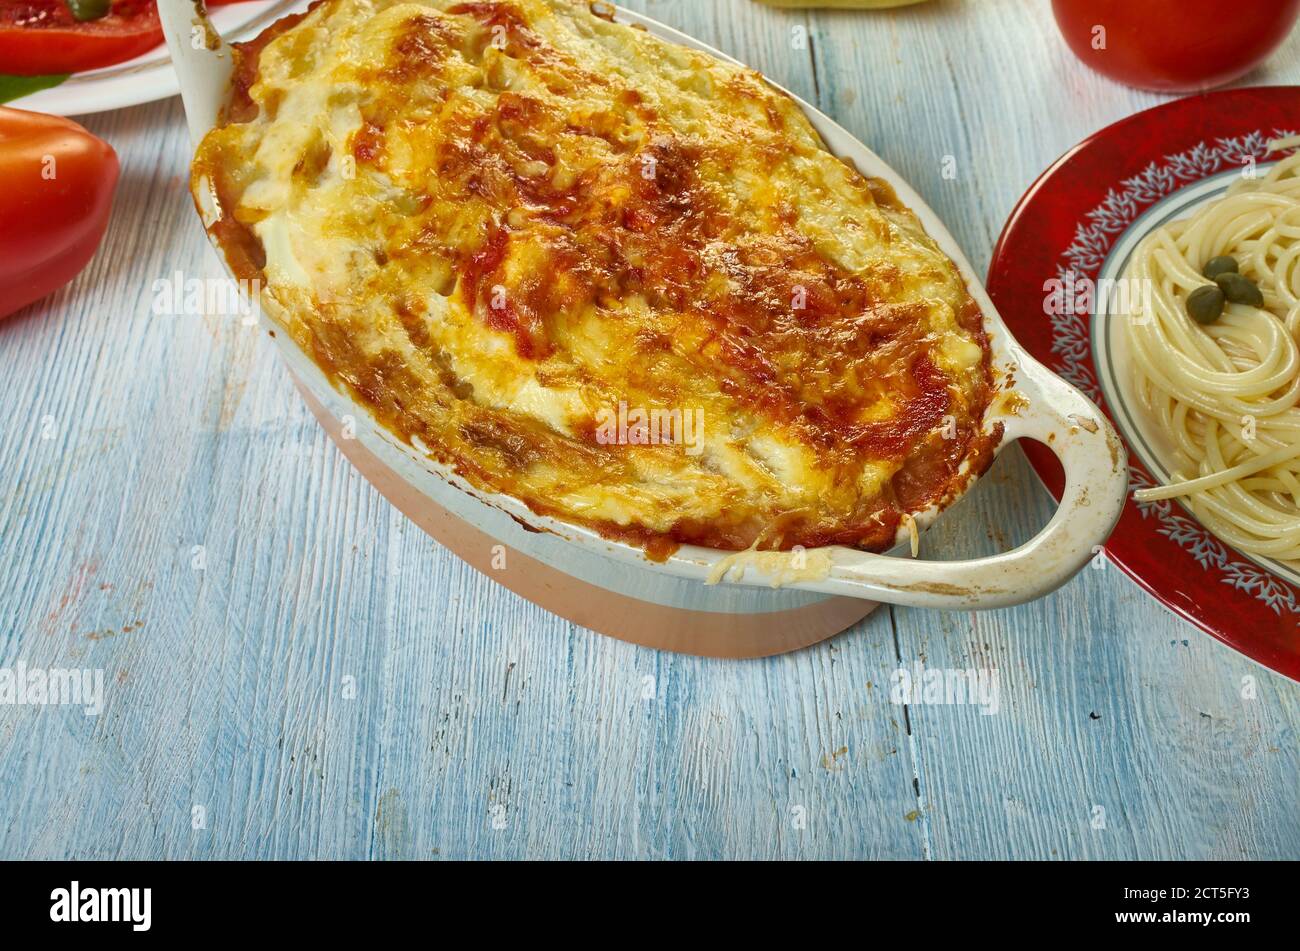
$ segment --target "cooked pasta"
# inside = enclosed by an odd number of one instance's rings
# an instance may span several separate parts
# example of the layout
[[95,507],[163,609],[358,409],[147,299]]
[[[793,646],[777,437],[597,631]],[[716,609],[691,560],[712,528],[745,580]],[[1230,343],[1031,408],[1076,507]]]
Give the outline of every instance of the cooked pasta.
[[[1300,306],[1300,156],[1299,152],[1274,165],[1266,174],[1236,183],[1224,197],[1189,217],[1166,225],[1142,240],[1124,276],[1144,291],[1134,319],[1126,321],[1139,401],[1175,447],[1171,484],[1134,493],[1140,501],[1181,497],[1202,523],[1221,540],[1243,552],[1300,566]],[[1188,297],[1211,283],[1203,273],[1207,263],[1220,256],[1234,257],[1241,273],[1262,291],[1263,307],[1228,300],[1220,317],[1202,325],[1189,315]],[[1274,152],[1300,146],[1299,137],[1273,143]]]

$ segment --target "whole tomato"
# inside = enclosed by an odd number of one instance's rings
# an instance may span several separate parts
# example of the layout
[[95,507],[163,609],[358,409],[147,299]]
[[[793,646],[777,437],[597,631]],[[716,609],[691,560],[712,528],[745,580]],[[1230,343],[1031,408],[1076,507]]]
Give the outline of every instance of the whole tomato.
[[118,157],[109,145],[70,120],[0,106],[0,246],[0,318],[7,315],[67,284],[81,271],[95,251],[105,231],[119,171]]
[[1132,86],[1158,91],[1183,92],[1204,90],[1233,81],[1262,63],[1287,37],[1300,14],[1300,0],[1067,0],[1053,0],[1053,10],[1067,44],[1082,61],[1102,74]]

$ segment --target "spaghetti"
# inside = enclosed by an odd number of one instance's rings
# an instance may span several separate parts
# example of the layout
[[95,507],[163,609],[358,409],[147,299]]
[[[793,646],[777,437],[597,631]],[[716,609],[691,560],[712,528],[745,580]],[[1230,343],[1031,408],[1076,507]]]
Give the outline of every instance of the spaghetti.
[[[1124,276],[1145,292],[1127,325],[1139,401],[1175,445],[1172,483],[1134,493],[1140,501],[1180,497],[1209,530],[1239,551],[1300,566],[1300,313],[1300,152],[1277,163],[1264,175],[1236,183],[1222,199],[1147,236],[1136,250]],[[1218,318],[1202,325],[1189,316],[1188,296],[1211,283],[1202,273],[1206,263],[1223,255],[1236,259],[1242,274],[1262,291],[1263,307],[1228,302]],[[1298,137],[1272,143],[1273,152],[1300,147]]]

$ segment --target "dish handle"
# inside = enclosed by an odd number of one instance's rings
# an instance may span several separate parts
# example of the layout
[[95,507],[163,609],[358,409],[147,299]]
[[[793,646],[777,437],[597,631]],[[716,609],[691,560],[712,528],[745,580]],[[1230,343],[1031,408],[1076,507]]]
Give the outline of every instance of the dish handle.
[[955,561],[921,561],[889,556],[857,553],[835,564],[831,576],[835,592],[892,603],[929,608],[980,609],[1004,607],[1032,600],[1059,588],[1100,551],[1122,511],[1128,488],[1127,453],[1115,429],[1091,400],[1021,351],[1015,391],[1025,397],[1020,407],[1009,409],[1000,417],[1005,427],[1005,442],[1027,437],[1049,446],[1061,461],[1065,474],[1065,486],[1059,506],[1048,524],[1032,539],[1010,552],[978,559]]
[[207,132],[215,126],[223,103],[226,97],[233,68],[233,60],[228,46],[209,20],[203,0],[158,0],[157,6],[164,36],[177,76],[192,142],[197,144]]

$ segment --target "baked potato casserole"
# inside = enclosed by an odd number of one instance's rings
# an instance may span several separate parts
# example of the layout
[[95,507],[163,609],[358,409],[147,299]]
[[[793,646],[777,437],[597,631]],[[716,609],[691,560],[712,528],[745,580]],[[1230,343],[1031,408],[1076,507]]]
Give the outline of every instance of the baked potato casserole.
[[515,497],[537,512],[642,546],[657,559],[684,543],[732,550],[840,544],[878,551],[892,545],[905,516],[952,499],[988,464],[1001,432],[982,424],[994,387],[982,317],[955,267],[891,190],[828,153],[796,103],[757,74],[612,21],[608,6],[570,0],[423,1],[325,0],[236,49],[235,81],[223,118],[196,151],[192,183],[217,209],[206,223],[239,277],[261,281],[263,307],[330,378],[390,430],[479,489]]

